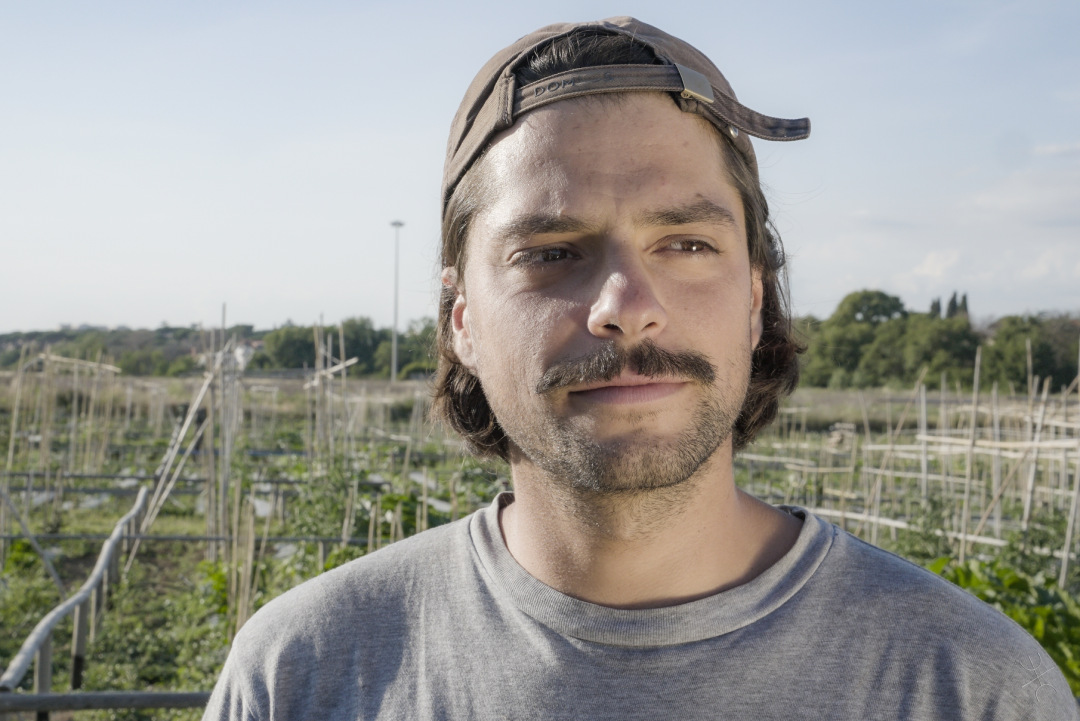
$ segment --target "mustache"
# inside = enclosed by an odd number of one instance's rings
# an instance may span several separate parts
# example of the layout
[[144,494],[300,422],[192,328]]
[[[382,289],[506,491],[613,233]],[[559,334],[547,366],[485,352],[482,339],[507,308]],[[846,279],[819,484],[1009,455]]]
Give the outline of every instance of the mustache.
[[683,378],[710,385],[714,382],[717,370],[704,354],[694,351],[669,351],[661,348],[649,339],[631,348],[621,348],[612,341],[607,342],[592,353],[557,363],[544,372],[536,386],[535,393],[542,395],[570,385],[612,380],[618,376],[628,367],[640,375],[652,378],[667,377]]

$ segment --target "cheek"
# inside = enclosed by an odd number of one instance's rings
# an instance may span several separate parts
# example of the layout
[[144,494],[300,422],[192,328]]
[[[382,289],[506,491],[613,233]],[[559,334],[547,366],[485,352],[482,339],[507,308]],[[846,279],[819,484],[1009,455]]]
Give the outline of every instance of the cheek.
[[[543,372],[556,360],[564,359],[575,354],[575,349],[570,347],[575,328],[574,313],[579,305],[569,301],[526,294],[518,294],[499,297],[491,296],[473,317],[478,355],[478,370],[483,380],[508,382],[520,387],[531,388]],[[585,352],[583,348],[577,350],[578,354]]]

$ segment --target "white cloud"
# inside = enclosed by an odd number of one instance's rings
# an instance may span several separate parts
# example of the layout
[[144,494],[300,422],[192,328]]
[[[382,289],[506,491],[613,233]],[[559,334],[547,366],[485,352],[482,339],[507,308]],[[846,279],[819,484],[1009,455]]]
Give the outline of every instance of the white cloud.
[[1044,251],[1036,259],[1025,267],[1020,272],[1020,276],[1026,280],[1038,280],[1045,279],[1051,276],[1060,261],[1060,254],[1056,249]]
[[955,212],[965,225],[987,227],[998,235],[1002,230],[1027,234],[1038,228],[1068,228],[1071,234],[1080,223],[1080,210],[1076,200],[1080,195],[1080,168],[1055,169],[1030,169],[1013,173],[994,185],[967,196],[956,205]]
[[922,261],[910,271],[910,275],[935,280],[941,280],[945,278],[946,274],[959,261],[960,255],[958,249],[949,249],[941,251],[932,251],[926,255]]
[[1068,143],[1041,145],[1034,148],[1034,154],[1042,156],[1059,156],[1076,154],[1080,154],[1080,141],[1073,143]]

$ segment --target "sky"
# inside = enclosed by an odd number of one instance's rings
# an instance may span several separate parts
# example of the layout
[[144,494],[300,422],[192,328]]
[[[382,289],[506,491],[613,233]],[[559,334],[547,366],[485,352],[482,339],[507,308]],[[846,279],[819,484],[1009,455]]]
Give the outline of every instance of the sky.
[[450,120],[474,72],[497,50],[545,23],[631,14],[693,43],[719,66],[743,103],[767,115],[812,118],[811,138],[793,143],[754,142],[768,199],[788,254],[793,311],[827,318],[845,294],[868,287],[897,295],[914,311],[958,290],[976,318],[1042,311],[1080,312],[1080,6],[1075,0],[862,2],[852,1],[733,3],[548,0],[542,3],[308,1],[303,2],[0,2],[0,332],[54,329],[64,324],[108,326],[219,325],[224,303],[228,321],[264,328],[366,316],[383,328],[393,322],[394,221],[400,219],[400,324],[435,313],[440,178]]

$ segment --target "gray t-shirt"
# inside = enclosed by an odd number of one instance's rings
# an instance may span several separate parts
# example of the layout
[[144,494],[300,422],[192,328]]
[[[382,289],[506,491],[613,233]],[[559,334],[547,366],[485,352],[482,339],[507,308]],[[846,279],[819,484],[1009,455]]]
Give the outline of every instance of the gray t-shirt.
[[530,576],[507,551],[498,527],[498,505],[513,498],[505,493],[494,504],[463,520],[422,533],[319,576],[267,604],[240,630],[206,712],[205,719],[754,719],[1080,719],[1076,703],[1058,668],[1027,633],[990,606],[913,564],[864,543],[804,510],[788,509],[805,520],[796,544],[779,562],[749,583],[688,604],[645,610],[611,609],[566,596]]

